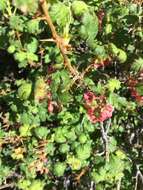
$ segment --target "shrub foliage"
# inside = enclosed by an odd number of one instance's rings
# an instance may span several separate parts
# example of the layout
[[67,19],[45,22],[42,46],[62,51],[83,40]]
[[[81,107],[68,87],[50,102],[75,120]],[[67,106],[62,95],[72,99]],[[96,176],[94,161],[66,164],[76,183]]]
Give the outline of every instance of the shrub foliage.
[[0,105],[0,185],[0,189],[38,190],[51,189],[77,189],[104,190],[115,189],[119,190],[140,189],[143,185],[143,165],[142,161],[143,153],[143,117],[143,58],[142,54],[143,46],[143,30],[142,26],[143,12],[141,1],[117,0],[46,0],[0,0]]

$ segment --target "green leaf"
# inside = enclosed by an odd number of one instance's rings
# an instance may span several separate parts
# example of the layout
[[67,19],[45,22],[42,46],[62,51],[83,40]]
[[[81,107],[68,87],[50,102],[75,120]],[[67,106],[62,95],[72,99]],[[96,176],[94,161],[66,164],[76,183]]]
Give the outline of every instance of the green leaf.
[[45,122],[47,117],[47,106],[46,108],[41,105],[40,105],[38,109],[38,113],[39,117],[42,122]]
[[140,96],[143,96],[143,83],[139,83],[136,85],[136,89]]
[[76,148],[77,158],[78,158],[82,160],[84,160],[90,157],[91,151],[91,145],[90,144],[86,144],[84,145],[79,146]]
[[38,60],[38,55],[31,52],[27,52],[27,60],[30,62],[34,62],[32,61],[37,62]]
[[62,176],[63,176],[64,173],[66,168],[66,164],[62,162],[58,162],[54,164],[54,174],[59,177]]
[[99,182],[104,181],[105,175],[106,175],[106,171],[104,170],[100,170],[100,175],[97,171],[93,172],[92,172],[91,176],[92,174],[92,178],[98,185]]
[[135,59],[131,67],[134,71],[138,72],[142,70],[143,68],[143,58],[141,57],[137,58],[139,59]]
[[80,30],[80,34],[83,39],[88,40],[86,41],[90,44],[92,44],[98,32],[98,19],[96,15],[94,15],[96,14],[92,15],[88,12],[84,13],[82,20],[82,24]]
[[27,48],[28,53],[36,53],[36,52],[38,48],[38,40],[35,38],[33,37],[29,39],[29,43],[25,44],[26,50]]
[[45,149],[46,153],[50,155],[54,155],[55,147],[54,148],[54,143],[50,143],[50,141],[45,147]]
[[110,92],[114,92],[116,90],[120,89],[121,85],[121,82],[119,80],[115,79],[109,79],[107,86],[107,88],[108,88]]
[[69,74],[68,75],[67,71],[63,70],[59,72],[60,71],[58,71],[52,75],[52,86],[51,84],[52,93],[57,96],[58,94],[58,98],[61,103],[65,105],[66,104],[72,100],[72,96],[70,94],[68,90],[67,90],[71,82],[71,80]]
[[52,20],[58,24],[58,26],[65,27],[63,26],[67,26],[66,25],[69,20],[71,16],[69,8],[67,6],[60,2],[53,4],[52,8],[51,6],[50,14],[52,18]]
[[86,137],[88,136],[82,133],[79,137],[79,141],[82,145],[83,144],[86,142],[87,142],[88,138]]
[[63,134],[62,129],[58,128],[60,129],[57,129],[55,133],[54,140],[58,143],[62,143],[66,142],[66,139],[64,135],[66,134]]
[[125,51],[121,49],[118,49],[118,53],[117,57],[120,62],[122,63],[126,62],[127,58],[127,55]]
[[38,5],[38,0],[23,0],[25,1],[21,0],[13,0],[13,4],[24,13],[25,13],[25,14],[29,12],[30,13],[35,13],[37,11]]
[[109,142],[109,148],[110,152],[114,152],[116,150],[117,142],[115,138],[114,137],[110,137]]
[[31,20],[26,23],[27,26],[26,29],[28,33],[36,35],[41,33],[42,29],[40,27],[40,21],[37,19],[33,20]]
[[47,128],[43,127],[37,127],[39,128],[35,128],[35,130],[34,130],[37,137],[41,139],[45,139],[49,133],[49,130]]
[[32,84],[28,82],[24,82],[18,89],[18,95],[21,100],[27,100],[29,97],[31,93],[32,88]]
[[58,97],[60,101],[63,105],[66,105],[68,103],[72,100],[72,97],[68,91],[63,92],[63,94],[60,90],[58,93]]
[[113,43],[109,43],[108,48],[109,48],[109,52],[115,56],[117,56],[119,52],[119,50],[115,44]]
[[72,130],[67,132],[65,135],[67,138],[68,139],[71,141],[75,141],[76,137],[77,139],[75,132],[75,130],[73,128]]
[[0,11],[4,11],[7,7],[7,0],[1,0],[0,5]]
[[25,52],[20,51],[20,52],[15,53],[15,55],[14,56],[17,61],[21,62],[26,61],[27,57],[27,53]]
[[80,16],[87,11],[88,11],[88,7],[86,3],[84,1],[80,1],[76,0],[72,3],[72,8],[73,12],[76,16]]
[[15,15],[14,15],[10,17],[9,23],[11,28],[16,30],[17,31],[23,32],[25,26],[24,23],[23,17]]
[[46,184],[42,181],[38,180],[34,180],[34,182],[33,180],[31,184],[28,189],[29,190],[43,190],[45,185]]
[[123,108],[128,108],[129,104],[129,103],[126,99],[125,97],[122,97],[117,94],[113,93],[110,93],[108,100],[109,103],[118,110],[121,110]]
[[100,59],[106,59],[107,57],[106,50],[104,46],[102,45],[103,46],[99,45],[96,45],[94,51],[96,56]]
[[25,125],[26,123],[26,125],[30,125],[32,121],[31,120],[31,115],[29,115],[29,114],[25,112],[20,115],[20,119],[21,123]]
[[68,144],[62,144],[61,146],[60,144],[59,150],[62,154],[63,152],[63,154],[68,152],[70,148]]
[[1,49],[6,48],[7,48],[7,47],[9,44],[7,40],[8,38],[7,27],[1,26],[0,27],[0,47]]
[[28,190],[28,189],[31,184],[30,180],[27,180],[23,179],[17,182],[19,183],[17,184],[18,188],[24,190]]
[[46,63],[50,63],[51,59],[50,60],[50,55],[48,54],[46,54],[44,58],[44,62]]

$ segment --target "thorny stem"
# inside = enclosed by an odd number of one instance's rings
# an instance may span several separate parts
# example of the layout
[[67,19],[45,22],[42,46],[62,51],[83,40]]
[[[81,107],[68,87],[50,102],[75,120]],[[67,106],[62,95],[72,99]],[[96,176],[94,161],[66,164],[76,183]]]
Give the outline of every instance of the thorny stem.
[[52,33],[53,39],[54,39],[56,43],[59,48],[64,60],[64,64],[67,69],[68,67],[68,69],[72,75],[76,76],[80,74],[79,73],[76,68],[73,67],[70,62],[66,53],[67,51],[65,46],[64,41],[57,33],[54,25],[49,14],[48,10],[48,6],[46,1],[44,0],[39,0],[39,2],[41,6],[43,12],[45,16],[46,21],[50,28]]
[[103,124],[103,122],[100,123],[101,128],[102,138],[104,143],[105,149],[105,158],[108,163],[109,161],[109,153],[108,140],[107,132],[105,130]]
[[93,64],[91,64],[87,67],[84,72],[80,74],[77,69],[78,68],[76,68],[72,66],[70,61],[67,55],[67,47],[66,47],[64,39],[59,36],[53,23],[49,14],[48,10],[48,6],[46,0],[39,0],[39,2],[41,6],[42,10],[44,14],[44,17],[51,30],[52,34],[53,40],[57,45],[57,46],[60,50],[61,54],[63,58],[65,67],[68,69],[72,76],[74,76],[74,78],[72,84],[68,87],[71,88],[76,81],[80,79],[80,84],[83,83],[84,76],[88,71],[89,73],[89,70],[93,68]]

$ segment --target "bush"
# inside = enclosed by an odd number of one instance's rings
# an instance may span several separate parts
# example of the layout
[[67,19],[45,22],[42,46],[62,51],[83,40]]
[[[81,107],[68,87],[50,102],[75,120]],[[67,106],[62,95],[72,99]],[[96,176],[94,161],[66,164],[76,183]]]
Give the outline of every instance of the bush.
[[0,156],[0,189],[6,188],[27,190],[62,189],[94,189],[101,190],[116,189],[120,190],[137,189],[142,188],[142,172],[143,168],[142,159],[143,136],[142,132],[143,80],[143,40],[142,19],[143,11],[140,1],[116,0],[117,1],[107,0],[81,1],[73,0],[54,1],[39,0],[1,0],[0,7],[0,50],[1,54],[0,67],[0,104],[0,147],[1,151]]

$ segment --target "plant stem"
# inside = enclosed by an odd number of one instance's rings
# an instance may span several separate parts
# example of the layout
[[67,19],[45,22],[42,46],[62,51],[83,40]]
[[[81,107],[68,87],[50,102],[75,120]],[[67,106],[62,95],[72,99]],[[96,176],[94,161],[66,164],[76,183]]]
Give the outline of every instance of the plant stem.
[[46,1],[45,0],[41,0],[39,1],[42,9],[45,16],[46,21],[50,28],[52,33],[53,38],[55,41],[58,47],[59,48],[64,60],[64,64],[67,69],[68,67],[68,69],[72,75],[76,76],[80,74],[79,73],[76,68],[74,68],[71,64],[70,59],[69,61],[67,54],[66,56],[66,51],[67,51],[64,43],[64,39],[61,38],[57,33],[54,25],[49,14],[48,10],[48,6]]
[[105,158],[108,163],[109,161],[109,148],[108,141],[108,137],[103,125],[103,122],[100,123],[101,128],[102,138],[104,143],[105,149]]
[[10,188],[14,187],[14,183],[10,183],[12,184],[7,184],[0,186],[0,190],[8,188]]

